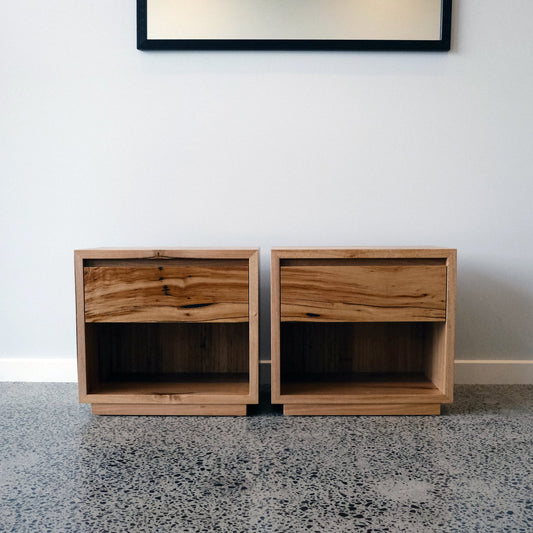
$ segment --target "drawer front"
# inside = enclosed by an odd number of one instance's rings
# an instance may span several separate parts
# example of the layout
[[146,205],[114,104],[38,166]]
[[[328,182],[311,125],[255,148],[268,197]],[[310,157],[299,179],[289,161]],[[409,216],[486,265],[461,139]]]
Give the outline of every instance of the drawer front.
[[178,265],[175,263],[170,266],[90,266],[84,268],[85,322],[248,322],[248,264],[232,264],[226,265],[219,263],[215,266]]
[[340,264],[329,266],[308,264],[299,267],[295,262],[292,266],[281,266],[281,321],[368,322],[407,321],[446,321],[446,265],[384,265],[376,266],[344,265]]

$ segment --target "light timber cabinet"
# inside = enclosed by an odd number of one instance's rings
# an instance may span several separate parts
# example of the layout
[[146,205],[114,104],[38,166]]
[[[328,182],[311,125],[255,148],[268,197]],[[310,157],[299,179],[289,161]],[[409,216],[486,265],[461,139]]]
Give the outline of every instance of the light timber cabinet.
[[272,403],[283,404],[285,415],[440,414],[440,405],[453,400],[453,379],[456,267],[456,250],[426,247],[414,248],[276,248],[271,255]]
[[158,250],[138,249],[96,249],[75,251],[79,396],[81,402],[91,403],[93,414],[226,415],[246,415],[247,404],[258,404],[258,249],[182,249],[174,248]]

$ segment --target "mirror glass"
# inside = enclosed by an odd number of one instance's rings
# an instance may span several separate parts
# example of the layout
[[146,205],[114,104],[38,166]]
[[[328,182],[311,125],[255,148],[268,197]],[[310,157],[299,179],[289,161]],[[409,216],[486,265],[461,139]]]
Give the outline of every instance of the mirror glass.
[[146,19],[147,39],[180,40],[203,40],[207,39],[228,40],[391,40],[412,40],[439,41],[441,36],[442,0],[146,0]]

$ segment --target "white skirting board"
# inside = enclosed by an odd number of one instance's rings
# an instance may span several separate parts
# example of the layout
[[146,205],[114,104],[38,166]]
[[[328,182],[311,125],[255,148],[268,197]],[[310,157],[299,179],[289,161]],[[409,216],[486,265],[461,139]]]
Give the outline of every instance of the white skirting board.
[[455,360],[455,384],[533,384],[533,359],[527,360]]
[[77,382],[77,362],[75,358],[0,358],[0,382],[4,381],[13,382]]
[[[455,384],[533,384],[533,359],[527,360],[455,360]],[[0,358],[0,382],[77,382],[76,358]],[[261,365],[262,377],[268,377],[269,362],[265,362]]]

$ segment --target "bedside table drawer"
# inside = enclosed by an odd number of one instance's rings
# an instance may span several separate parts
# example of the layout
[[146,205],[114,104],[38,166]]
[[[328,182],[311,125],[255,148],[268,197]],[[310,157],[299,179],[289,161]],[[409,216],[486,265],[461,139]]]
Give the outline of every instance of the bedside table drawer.
[[166,260],[155,262],[148,260],[127,266],[116,261],[108,264],[104,261],[98,262],[96,266],[85,266],[84,271],[84,288],[85,322],[248,322],[248,261],[235,260],[221,261],[199,261]]
[[410,262],[409,264],[389,264],[385,262],[371,265],[355,264],[349,260],[339,260],[332,263],[306,261],[299,265],[297,260],[280,268],[281,280],[281,321],[335,322],[446,321],[446,282],[447,270],[445,265]]

